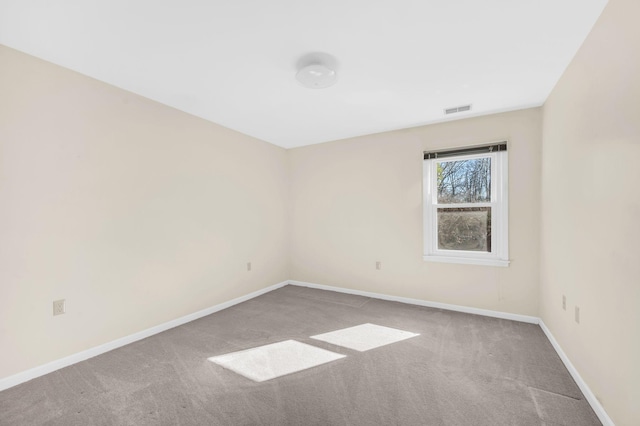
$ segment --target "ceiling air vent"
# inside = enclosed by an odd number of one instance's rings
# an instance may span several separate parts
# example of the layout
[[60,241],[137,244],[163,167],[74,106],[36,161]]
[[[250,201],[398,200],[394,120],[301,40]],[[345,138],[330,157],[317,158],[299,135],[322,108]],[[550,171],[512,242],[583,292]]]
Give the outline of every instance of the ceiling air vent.
[[462,106],[461,106],[450,108],[445,109],[445,115],[461,112],[463,112],[471,110],[471,105],[464,105]]

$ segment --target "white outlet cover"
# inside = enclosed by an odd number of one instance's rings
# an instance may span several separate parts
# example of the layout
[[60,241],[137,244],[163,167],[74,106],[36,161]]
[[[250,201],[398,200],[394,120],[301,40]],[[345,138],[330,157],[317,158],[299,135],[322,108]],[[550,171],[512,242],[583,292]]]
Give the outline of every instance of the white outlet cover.
[[60,315],[65,313],[65,299],[60,299],[62,300],[57,300],[53,302],[53,315]]

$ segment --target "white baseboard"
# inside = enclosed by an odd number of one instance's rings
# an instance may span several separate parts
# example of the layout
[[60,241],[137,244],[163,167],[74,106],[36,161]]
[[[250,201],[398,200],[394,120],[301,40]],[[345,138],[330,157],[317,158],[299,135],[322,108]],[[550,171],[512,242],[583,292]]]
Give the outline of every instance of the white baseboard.
[[512,314],[507,312],[492,311],[487,309],[471,308],[467,306],[451,305],[447,303],[431,302],[424,300],[395,296],[391,296],[384,294],[332,286],[301,281],[289,280],[289,284],[305,287],[334,291],[341,293],[352,294],[403,303],[466,313],[529,323],[534,324],[538,324],[551,343],[558,355],[573,378],[598,417],[604,426],[615,426],[615,425],[603,407],[590,389],[580,375],[549,330],[541,318],[525,315]]
[[299,286],[332,291],[356,295],[397,302],[454,311],[485,316],[511,320],[528,323],[539,324],[539,318],[537,317],[503,312],[463,306],[422,300],[418,299],[402,297],[351,289],[318,284],[293,280],[289,280],[289,284]]
[[615,426],[615,425],[591,390],[585,382],[544,323],[541,318],[537,317],[495,311],[469,307],[402,297],[325,285],[299,281],[289,280],[289,284],[299,286],[332,291],[374,298],[448,310],[511,320],[535,324],[539,325],[556,351],[574,380],[577,384],[594,411],[604,426]]
[[33,379],[96,356],[126,345],[162,332],[195,320],[256,297],[287,285],[289,281],[285,281],[248,294],[214,306],[196,312],[121,338],[48,363],[5,378],[0,380],[0,391],[4,390]]
[[540,319],[539,324],[541,328],[559,356],[567,369],[582,392],[603,425],[604,426],[615,426],[612,420],[607,413],[586,383],[584,381],[577,370],[556,340],[542,319]]
[[499,318],[534,324],[539,324],[542,329],[598,417],[604,426],[615,426],[613,422],[588,386],[578,372],[544,323],[540,318],[536,317],[502,312],[396,296],[292,280],[288,280],[211,307],[107,343],[25,371],[0,380],[0,391],[4,390],[25,382],[123,346],[195,320],[251,299],[282,287],[288,284],[369,297],[373,298],[441,309]]

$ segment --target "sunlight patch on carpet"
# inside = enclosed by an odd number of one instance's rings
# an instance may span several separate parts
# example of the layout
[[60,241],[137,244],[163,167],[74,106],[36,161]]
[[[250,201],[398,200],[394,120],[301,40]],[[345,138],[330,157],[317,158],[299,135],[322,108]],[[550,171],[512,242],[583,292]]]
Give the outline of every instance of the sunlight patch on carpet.
[[362,352],[414,337],[420,334],[397,329],[367,323],[356,326],[313,336],[311,338]]
[[209,358],[210,361],[252,380],[260,382],[297,372],[343,358],[343,355],[292,340],[287,340],[250,349]]

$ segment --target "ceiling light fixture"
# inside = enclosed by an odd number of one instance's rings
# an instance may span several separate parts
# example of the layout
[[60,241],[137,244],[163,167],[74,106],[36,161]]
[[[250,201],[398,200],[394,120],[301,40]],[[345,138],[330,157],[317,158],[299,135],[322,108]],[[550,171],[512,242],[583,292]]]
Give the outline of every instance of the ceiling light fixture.
[[321,89],[329,87],[335,84],[337,80],[336,65],[335,58],[325,53],[315,52],[304,56],[298,61],[296,79],[305,87],[313,89]]

